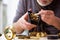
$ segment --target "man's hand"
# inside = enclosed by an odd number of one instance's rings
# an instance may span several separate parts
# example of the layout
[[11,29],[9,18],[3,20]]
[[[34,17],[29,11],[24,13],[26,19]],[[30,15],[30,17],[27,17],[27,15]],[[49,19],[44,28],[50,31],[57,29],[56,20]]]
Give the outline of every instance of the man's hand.
[[27,13],[21,17],[18,21],[19,24],[21,28],[28,30],[30,30],[35,27],[37,26],[30,23],[26,21],[28,21],[28,13]]
[[60,18],[59,18],[55,16],[53,11],[51,10],[42,10],[37,14],[40,14],[42,21],[43,21],[48,24],[51,25],[52,25],[59,30],[60,30]]
[[42,22],[43,21],[48,24],[51,25],[56,22],[55,21],[56,19],[54,18],[56,18],[53,11],[49,10],[42,10],[38,13],[41,15]]
[[25,14],[15,23],[13,25],[16,31],[16,33],[20,33],[24,30],[31,30],[31,29],[36,27],[37,26],[28,22],[28,13],[27,13]]

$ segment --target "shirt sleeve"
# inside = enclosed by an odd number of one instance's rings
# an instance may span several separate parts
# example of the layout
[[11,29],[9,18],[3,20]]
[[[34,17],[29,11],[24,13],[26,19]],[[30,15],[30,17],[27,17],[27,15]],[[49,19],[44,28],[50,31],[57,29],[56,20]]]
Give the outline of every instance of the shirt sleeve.
[[17,21],[18,21],[19,18],[23,15],[24,15],[25,11],[25,5],[24,7],[25,3],[24,5],[25,0],[19,0],[18,8],[17,8],[16,12],[16,16],[14,18],[13,23]]

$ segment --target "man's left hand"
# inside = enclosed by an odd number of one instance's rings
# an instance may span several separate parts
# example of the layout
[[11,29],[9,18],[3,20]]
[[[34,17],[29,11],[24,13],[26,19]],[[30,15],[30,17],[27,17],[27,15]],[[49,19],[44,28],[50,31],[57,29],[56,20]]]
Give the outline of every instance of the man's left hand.
[[52,24],[55,23],[56,19],[56,16],[55,16],[53,11],[51,10],[42,10],[38,13],[41,15],[42,22],[43,21],[48,24],[50,25],[54,25]]

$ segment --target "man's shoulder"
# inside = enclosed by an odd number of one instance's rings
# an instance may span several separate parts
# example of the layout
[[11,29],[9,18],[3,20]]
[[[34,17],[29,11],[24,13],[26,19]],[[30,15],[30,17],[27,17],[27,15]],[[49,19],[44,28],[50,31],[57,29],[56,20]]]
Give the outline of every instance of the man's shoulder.
[[21,2],[32,2],[37,0],[18,0]]

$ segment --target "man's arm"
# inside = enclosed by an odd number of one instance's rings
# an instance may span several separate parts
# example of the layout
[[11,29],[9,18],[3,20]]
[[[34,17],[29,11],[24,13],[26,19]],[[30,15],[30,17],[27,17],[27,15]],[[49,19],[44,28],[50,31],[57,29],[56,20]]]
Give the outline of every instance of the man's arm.
[[18,9],[17,7],[16,15],[13,21],[14,23],[18,21],[19,18],[23,15],[24,15],[25,11],[25,7],[24,2],[26,1],[23,0],[19,0]]
[[15,29],[16,33],[20,33],[23,32],[23,28],[21,28],[19,22],[18,24],[18,20],[25,14],[25,6],[27,5],[24,5],[26,1],[22,0],[19,0],[18,8],[17,9],[15,18],[14,16],[13,25]]
[[17,22],[13,23],[13,26],[15,30],[14,31],[18,34],[23,32],[25,30],[18,24],[20,23]]

